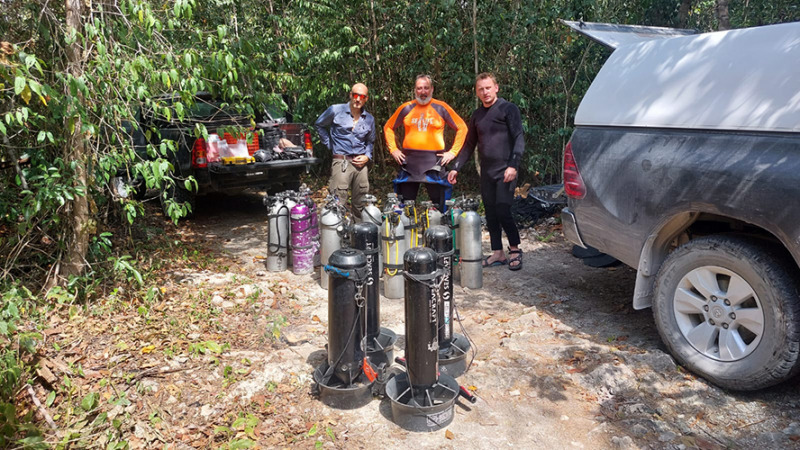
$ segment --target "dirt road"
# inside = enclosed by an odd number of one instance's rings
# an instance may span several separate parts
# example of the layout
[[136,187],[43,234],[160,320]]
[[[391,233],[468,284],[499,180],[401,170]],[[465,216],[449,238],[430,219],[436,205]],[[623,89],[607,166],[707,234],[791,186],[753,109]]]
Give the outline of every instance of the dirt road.
[[[310,395],[313,369],[324,360],[327,328],[327,292],[318,286],[318,276],[296,276],[289,272],[268,273],[261,258],[266,256],[266,213],[259,196],[244,196],[228,201],[201,202],[195,218],[177,232],[222,253],[229,263],[192,271],[176,270],[169,288],[175,295],[205,292],[217,335],[229,341],[229,348],[217,356],[219,364],[201,365],[167,380],[152,381],[151,402],[159,404],[171,419],[160,426],[160,440],[218,447],[243,433],[207,435],[205,442],[198,430],[228,423],[237,414],[252,413],[258,420],[254,432],[246,435],[262,447],[307,446],[346,448],[388,447],[485,448],[797,448],[800,437],[800,413],[796,381],[761,392],[744,394],[725,392],[686,372],[664,351],[649,310],[635,311],[630,306],[635,272],[624,266],[607,269],[589,268],[575,258],[553,222],[523,231],[524,268],[514,273],[505,266],[485,269],[483,290],[454,289],[462,327],[473,341],[474,359],[468,372],[458,379],[462,385],[474,387],[478,403],[457,403],[454,421],[446,429],[428,434],[404,431],[392,422],[389,400],[374,400],[366,406],[352,411],[332,410]],[[382,325],[404,336],[402,300],[381,300]],[[188,361],[166,355],[163,361],[174,368]],[[158,392],[165,385],[178,386],[182,394]],[[236,339],[247,329],[254,339]],[[224,373],[226,365],[238,376],[230,377]],[[488,253],[488,237],[484,234],[484,253]],[[194,433],[198,440],[182,439]]]

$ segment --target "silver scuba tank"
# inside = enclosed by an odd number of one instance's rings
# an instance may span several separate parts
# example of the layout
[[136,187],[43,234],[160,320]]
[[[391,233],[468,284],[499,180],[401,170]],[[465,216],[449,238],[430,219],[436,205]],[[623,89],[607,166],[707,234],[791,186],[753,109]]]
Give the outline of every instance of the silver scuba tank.
[[321,210],[320,223],[320,243],[321,247],[320,286],[324,289],[328,290],[328,273],[324,270],[324,266],[328,264],[328,259],[333,252],[341,248],[341,239],[338,228],[342,225],[343,219],[338,199],[334,196],[328,196],[325,204]]
[[474,289],[482,288],[482,259],[481,236],[481,220],[477,211],[478,203],[474,200],[464,201],[464,211],[461,213],[458,224],[460,232],[460,260],[459,265],[461,274],[460,279],[460,285],[467,288]]
[[[423,224],[423,228],[426,230],[437,225],[441,225],[442,221],[442,213],[437,210],[431,201],[422,202],[423,211],[422,216]],[[423,233],[424,237],[424,230]]]
[[268,271],[273,272],[278,272],[286,270],[288,265],[289,216],[290,211],[284,203],[284,199],[280,196],[265,198],[265,203],[269,201],[268,224],[268,253],[266,266]]
[[[374,195],[367,195],[364,197],[365,205],[361,214],[361,218],[362,222],[367,222],[376,224],[380,230],[382,226],[382,213],[376,205],[377,199]],[[383,259],[381,250],[378,253],[378,266],[379,274],[382,273],[383,266],[382,265]]]
[[[289,190],[282,193],[284,197],[284,203],[291,214],[292,209],[297,205],[297,192]],[[288,250],[288,266],[293,268],[293,256],[291,246],[291,221],[290,223],[289,247]]]
[[316,204],[312,197],[312,193],[306,184],[302,184],[299,193],[301,202],[305,203],[309,210],[309,214],[311,219],[310,226],[312,244],[314,247],[313,263],[315,267],[319,266],[321,262],[320,249],[319,216]]
[[453,263],[455,267],[453,272],[454,274],[454,280],[460,279],[460,271],[458,267],[460,256],[460,236],[459,225],[458,225],[462,211],[460,207],[460,203],[453,199],[445,201],[446,209],[445,216],[447,224],[450,228],[453,235],[454,252]]
[[416,206],[414,200],[405,200],[404,205],[403,212],[400,219],[404,222],[406,240],[408,249],[423,245],[418,231],[419,223],[419,218]]
[[383,285],[385,298],[396,299],[404,298],[404,287],[405,283],[403,273],[403,259],[407,246],[404,225],[401,219],[401,211],[395,197],[393,202],[390,193],[390,198],[384,211],[381,229],[381,251],[383,258],[384,276]]
[[374,195],[366,195],[364,198],[365,205],[362,212],[361,217],[361,221],[374,223],[380,227],[382,223],[382,213],[376,205],[377,199]]

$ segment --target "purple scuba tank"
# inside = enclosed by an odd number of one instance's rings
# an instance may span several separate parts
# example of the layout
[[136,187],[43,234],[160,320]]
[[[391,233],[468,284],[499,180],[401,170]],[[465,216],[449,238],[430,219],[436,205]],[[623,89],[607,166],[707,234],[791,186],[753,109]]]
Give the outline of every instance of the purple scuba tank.
[[314,254],[313,258],[314,262],[314,267],[321,265],[321,261],[320,250],[321,246],[320,241],[320,232],[318,220],[318,211],[317,206],[312,197],[311,189],[308,188],[304,183],[299,190],[301,202],[306,204],[308,208],[311,220],[310,225],[312,243],[314,250]]
[[310,196],[307,196],[307,204],[309,209],[311,238],[313,247],[313,264],[315,267],[320,265],[321,258],[320,257],[320,234],[318,220],[318,213],[316,204]]
[[311,225],[312,217],[307,206],[302,201],[292,207],[291,212],[291,250],[293,258],[293,273],[298,274],[308,274],[313,272],[314,264],[314,247],[312,237]]

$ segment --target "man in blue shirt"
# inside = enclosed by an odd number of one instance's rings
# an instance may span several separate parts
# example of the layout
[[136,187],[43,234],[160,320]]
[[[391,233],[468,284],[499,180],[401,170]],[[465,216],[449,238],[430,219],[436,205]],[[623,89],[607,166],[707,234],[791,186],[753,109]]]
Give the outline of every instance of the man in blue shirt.
[[364,109],[368,96],[368,89],[364,84],[358,83],[352,86],[348,103],[331,105],[316,121],[315,127],[323,144],[333,152],[332,174],[329,183],[330,193],[336,195],[344,202],[348,196],[348,190],[352,192],[352,210],[357,221],[360,217],[364,204],[364,197],[369,191],[368,171],[367,163],[371,161],[375,136],[375,118]]

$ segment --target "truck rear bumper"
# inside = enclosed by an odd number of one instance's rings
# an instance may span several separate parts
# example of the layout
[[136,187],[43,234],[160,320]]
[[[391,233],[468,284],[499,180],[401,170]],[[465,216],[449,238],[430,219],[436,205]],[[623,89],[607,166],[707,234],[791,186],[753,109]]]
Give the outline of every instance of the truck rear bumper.
[[581,237],[574,214],[567,206],[566,208],[562,209],[561,217],[563,232],[567,240],[586,249],[587,246]]
[[216,163],[210,163],[204,178],[201,173],[196,173],[199,182],[203,185],[210,185],[213,190],[224,190],[253,187],[267,187],[275,184],[292,181],[299,181],[301,173],[306,172],[321,162],[318,158],[301,158],[301,159],[258,162],[246,164],[224,165]]
[[307,170],[311,167],[320,163],[319,158],[299,158],[301,159],[279,160],[264,162],[258,162],[246,164],[239,164],[225,165],[217,163],[209,163],[209,172],[222,175],[241,175],[245,176],[249,173],[263,172],[296,168],[302,168]]

